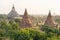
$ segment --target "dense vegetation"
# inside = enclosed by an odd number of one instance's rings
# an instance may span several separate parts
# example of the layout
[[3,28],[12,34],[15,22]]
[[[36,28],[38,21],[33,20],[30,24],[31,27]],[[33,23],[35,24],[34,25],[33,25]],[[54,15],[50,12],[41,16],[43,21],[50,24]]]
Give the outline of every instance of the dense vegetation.
[[60,29],[51,27],[49,26],[37,26],[40,27],[35,29],[29,28],[19,29],[18,24],[16,21],[10,21],[8,22],[4,20],[0,20],[0,40],[2,39],[6,39],[9,38],[11,40],[60,40]]
[[[5,18],[7,17],[0,17],[0,40],[10,39],[11,40],[60,40],[60,28],[55,27],[57,28],[55,28],[50,26],[46,26],[44,25],[40,26],[38,25],[35,29],[29,28],[20,29],[19,27],[20,25],[19,26],[20,20],[21,19],[17,19],[9,21]],[[60,22],[58,20],[55,21]],[[43,20],[42,18],[41,20]],[[38,18],[38,20],[39,20],[39,19]],[[36,20],[35,19],[35,21],[36,21]]]

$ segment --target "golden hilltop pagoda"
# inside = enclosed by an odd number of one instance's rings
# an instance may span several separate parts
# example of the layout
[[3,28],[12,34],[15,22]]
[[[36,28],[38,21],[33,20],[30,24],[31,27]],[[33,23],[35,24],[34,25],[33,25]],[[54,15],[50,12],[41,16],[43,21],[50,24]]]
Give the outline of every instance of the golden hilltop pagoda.
[[49,13],[45,22],[44,25],[52,26],[53,27],[57,27],[57,26],[54,21],[51,15],[51,13],[49,9]]
[[34,27],[32,21],[29,17],[28,12],[27,14],[27,9],[25,7],[25,10],[22,20],[20,24],[20,28],[33,28]]

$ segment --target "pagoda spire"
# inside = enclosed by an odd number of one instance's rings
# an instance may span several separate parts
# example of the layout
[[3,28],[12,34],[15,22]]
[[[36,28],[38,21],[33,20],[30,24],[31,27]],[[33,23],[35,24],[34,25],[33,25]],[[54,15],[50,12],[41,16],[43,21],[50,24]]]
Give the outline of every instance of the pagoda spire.
[[14,4],[13,4],[12,8],[8,15],[9,18],[12,18],[19,17],[19,15],[15,9]]
[[51,13],[49,9],[49,12],[48,17],[51,17]]
[[15,10],[14,3],[12,9],[13,10]]
[[26,7],[25,10],[24,15],[28,15]]
[[24,18],[28,18],[28,16],[27,9],[25,7],[25,11],[23,17]]
[[34,27],[32,21],[29,16],[27,12],[27,9],[25,7],[25,11],[21,22],[20,23],[20,28],[33,28]]
[[55,27],[56,25],[51,15],[51,13],[49,9],[49,13],[45,22],[44,25],[47,25]]

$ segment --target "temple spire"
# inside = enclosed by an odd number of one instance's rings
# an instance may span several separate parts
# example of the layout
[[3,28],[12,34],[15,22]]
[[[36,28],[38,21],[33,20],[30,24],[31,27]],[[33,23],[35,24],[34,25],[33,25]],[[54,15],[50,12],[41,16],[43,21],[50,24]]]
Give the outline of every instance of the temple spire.
[[44,25],[47,25],[55,27],[56,25],[51,15],[51,13],[49,9],[49,13],[46,20]]
[[15,10],[14,3],[12,9],[13,10]]
[[25,11],[23,17],[24,18],[28,18],[28,16],[27,9],[25,7]]
[[12,8],[8,15],[8,17],[12,18],[16,17],[20,17],[19,16],[16,10],[15,11],[14,3],[12,7]]
[[51,13],[49,9],[49,14],[47,15],[51,17]]
[[29,16],[27,12],[27,9],[25,7],[25,11],[21,22],[20,23],[20,28],[33,28],[34,27],[32,21]]
[[27,13],[27,9],[25,7],[25,10],[24,15],[29,15]]

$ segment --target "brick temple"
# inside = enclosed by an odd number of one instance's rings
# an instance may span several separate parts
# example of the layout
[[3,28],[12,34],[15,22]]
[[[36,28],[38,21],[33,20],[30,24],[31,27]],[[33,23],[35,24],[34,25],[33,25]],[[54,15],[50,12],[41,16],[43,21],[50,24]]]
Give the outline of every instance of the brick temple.
[[57,27],[57,24],[56,26],[55,22],[52,17],[51,14],[50,10],[49,9],[49,13],[45,22],[44,25],[52,26],[53,27]]
[[25,7],[25,11],[20,24],[20,28],[33,28],[34,27],[32,21],[29,16],[27,12],[27,9]]

